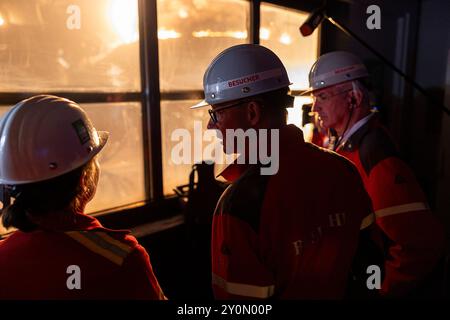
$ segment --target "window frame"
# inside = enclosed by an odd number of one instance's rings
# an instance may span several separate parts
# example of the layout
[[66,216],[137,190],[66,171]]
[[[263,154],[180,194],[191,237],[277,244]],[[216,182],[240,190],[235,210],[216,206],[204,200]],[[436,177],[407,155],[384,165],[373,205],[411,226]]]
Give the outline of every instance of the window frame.
[[[144,173],[145,189],[147,200],[115,208],[94,212],[93,215],[98,217],[105,226],[129,228],[146,222],[160,220],[180,212],[181,208],[177,196],[163,196],[162,148],[161,115],[161,101],[192,100],[200,100],[204,98],[202,90],[185,90],[165,92],[160,92],[158,39],[157,32],[158,27],[157,18],[157,0],[138,0],[139,51],[141,86],[141,90],[137,92],[84,92],[56,91],[47,93],[62,96],[80,103],[133,102],[141,102],[142,114],[143,146],[144,156]],[[247,0],[250,7],[249,43],[259,44],[260,14],[260,8],[262,2],[305,12],[310,12],[321,4],[321,0],[308,1],[282,0]],[[0,104],[12,105],[37,93],[36,92],[0,92]],[[320,53],[322,33],[319,27],[318,53]],[[298,95],[300,91],[293,91],[293,95]],[[125,214],[128,219],[122,219]]]

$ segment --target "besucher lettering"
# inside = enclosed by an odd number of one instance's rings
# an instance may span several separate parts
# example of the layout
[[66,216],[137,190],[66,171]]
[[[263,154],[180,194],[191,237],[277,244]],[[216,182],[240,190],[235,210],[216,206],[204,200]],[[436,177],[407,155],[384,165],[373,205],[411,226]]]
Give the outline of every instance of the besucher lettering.
[[258,80],[259,79],[259,75],[252,75],[254,76],[245,77],[240,79],[234,80],[228,82],[228,86],[231,88],[232,87],[238,86],[249,82],[254,82]]

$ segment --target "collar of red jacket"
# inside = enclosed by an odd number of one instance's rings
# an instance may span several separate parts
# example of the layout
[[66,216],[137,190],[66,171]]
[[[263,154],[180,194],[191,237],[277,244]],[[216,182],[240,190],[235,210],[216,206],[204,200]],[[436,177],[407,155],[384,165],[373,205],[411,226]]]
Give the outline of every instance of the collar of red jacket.
[[348,151],[350,152],[356,149],[358,149],[364,136],[372,129],[378,126],[381,126],[380,120],[378,114],[374,114],[368,121],[349,137],[345,143],[340,149],[344,151]]
[[[85,231],[98,229],[109,230],[103,227],[99,221],[95,218],[82,213],[76,212],[76,213],[65,211],[59,212],[52,212],[40,217],[35,222],[39,227],[40,230],[55,231],[59,231],[63,232],[68,231]],[[125,231],[129,232],[130,231],[124,230],[119,231]]]
[[[300,143],[304,143],[303,132],[297,126],[290,124],[292,125],[286,125],[279,129],[279,137],[280,141],[279,145],[280,149],[279,152],[281,154],[287,150],[289,150],[289,146],[293,143],[297,144]],[[222,171],[217,175],[222,177],[229,182],[234,182],[245,172],[251,167],[256,166],[261,166],[261,164],[239,164],[238,161],[241,157],[240,155],[233,163],[229,165]]]

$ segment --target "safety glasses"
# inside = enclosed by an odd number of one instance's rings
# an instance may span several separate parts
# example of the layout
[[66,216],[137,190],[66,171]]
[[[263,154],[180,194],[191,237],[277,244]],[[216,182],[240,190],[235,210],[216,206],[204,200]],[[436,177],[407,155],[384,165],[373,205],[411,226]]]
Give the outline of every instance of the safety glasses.
[[213,109],[209,109],[208,112],[213,123],[215,124],[218,122],[217,113],[217,112],[234,107],[241,105],[250,101],[241,101],[234,104],[229,105]]

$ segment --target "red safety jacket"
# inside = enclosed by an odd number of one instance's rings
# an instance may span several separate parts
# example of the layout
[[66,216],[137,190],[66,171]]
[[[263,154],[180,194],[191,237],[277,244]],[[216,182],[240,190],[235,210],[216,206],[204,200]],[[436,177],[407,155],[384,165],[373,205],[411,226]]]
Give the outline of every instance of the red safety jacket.
[[443,228],[430,211],[425,197],[411,170],[399,157],[395,146],[387,131],[380,123],[377,116],[373,116],[342,145],[338,147],[337,152],[353,162],[356,166],[362,178],[366,189],[371,198],[376,217],[376,223],[384,232],[386,256],[385,261],[385,276],[380,293],[386,296],[400,297],[404,296],[420,285],[424,278],[432,271],[443,254],[445,238]]
[[369,225],[372,217],[370,202],[357,171],[349,161],[333,153],[304,142],[301,130],[290,124],[280,129],[279,171],[274,175],[260,175],[260,165],[247,165],[231,164],[221,175],[232,183],[221,196],[214,214],[212,236],[212,254],[213,286],[215,297],[219,299],[250,299],[267,298],[298,299],[334,299],[343,297],[349,272],[358,242],[358,237],[361,225]]
[[116,231],[105,228],[94,218],[83,214],[77,214],[75,224],[59,226],[58,231],[46,231],[40,230],[27,233],[20,231],[16,231],[6,239],[0,242],[0,300],[5,299],[165,299],[164,295],[153,272],[149,257],[146,251],[128,231]]

